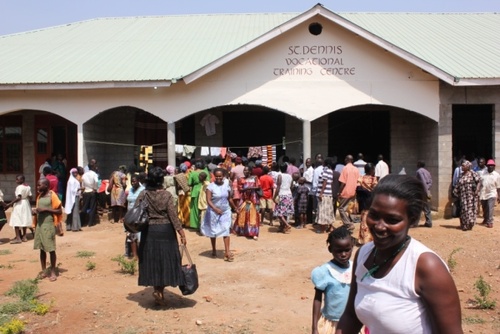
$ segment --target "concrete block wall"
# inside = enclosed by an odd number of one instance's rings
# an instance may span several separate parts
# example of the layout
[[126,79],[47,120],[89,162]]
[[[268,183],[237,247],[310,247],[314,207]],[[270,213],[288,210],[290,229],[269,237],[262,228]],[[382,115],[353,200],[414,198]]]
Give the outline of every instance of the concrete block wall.
[[[134,130],[135,114],[133,111],[118,110],[111,110],[100,114],[84,124],[83,131],[85,143],[88,159],[95,158],[98,162],[99,172],[101,179],[108,179],[111,173],[121,165],[129,166],[134,163],[134,159],[139,149],[134,146],[134,134],[129,132]],[[83,163],[87,164],[88,160]]]
[[444,216],[451,216],[451,183],[453,171],[453,158],[452,123],[452,104],[440,104],[440,119],[438,129],[438,163],[437,180],[433,182],[437,185],[438,189],[437,199],[438,201],[437,205],[441,208]]
[[[38,166],[35,166],[34,155],[34,120],[35,112],[28,110],[24,110],[20,112],[23,116],[22,123],[22,148],[23,158],[22,156],[23,169],[22,173],[25,177],[26,182],[31,188],[34,199],[36,195],[36,175],[38,175]],[[0,173],[0,190],[4,193],[4,202],[11,202],[15,197],[15,188],[17,187],[16,180],[16,175],[21,174],[21,172],[17,173]]]
[[407,175],[415,175],[416,167],[416,163],[419,158],[420,133],[421,129],[420,124],[422,116],[405,110],[393,110],[390,112],[391,144],[391,161],[392,169],[391,173],[398,174],[404,168]]

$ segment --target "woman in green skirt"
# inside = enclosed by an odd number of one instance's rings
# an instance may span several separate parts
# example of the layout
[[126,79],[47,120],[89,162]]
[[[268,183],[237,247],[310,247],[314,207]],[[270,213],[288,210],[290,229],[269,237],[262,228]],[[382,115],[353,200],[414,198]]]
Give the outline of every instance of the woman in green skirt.
[[[48,277],[50,281],[57,281],[56,266],[56,244],[55,240],[56,232],[56,224],[60,224],[61,220],[62,208],[61,202],[56,193],[49,190],[49,181],[46,179],[40,179],[37,184],[37,190],[38,194],[35,208],[33,208],[33,215],[36,215],[36,227],[34,239],[34,249],[40,249],[40,259],[42,271],[40,272],[39,277],[41,279]],[[50,255],[50,276],[48,276],[46,271],[47,255],[47,251]]]

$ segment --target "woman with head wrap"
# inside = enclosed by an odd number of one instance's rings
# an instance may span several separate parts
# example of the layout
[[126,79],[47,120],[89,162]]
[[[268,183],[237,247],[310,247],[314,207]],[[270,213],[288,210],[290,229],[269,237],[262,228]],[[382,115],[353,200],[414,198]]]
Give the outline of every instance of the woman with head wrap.
[[72,168],[70,171],[70,176],[67,183],[65,201],[64,210],[67,215],[66,224],[66,230],[68,231],[72,230],[74,232],[81,231],[81,221],[79,212],[80,210],[81,182],[78,179],[79,174],[77,168]]
[[478,198],[481,186],[480,177],[476,172],[472,170],[472,164],[467,160],[462,161],[462,175],[453,190],[453,195],[459,198],[461,207],[460,214],[460,228],[464,231],[472,230],[477,218]]
[[176,190],[175,181],[174,179],[175,169],[174,167],[170,165],[166,167],[166,175],[164,179],[164,188],[171,193],[171,194],[174,198],[174,204],[177,208],[178,201],[178,198]]
[[189,167],[186,163],[179,164],[179,173],[174,176],[175,183],[178,200],[178,213],[179,219],[184,227],[190,227],[190,222],[189,218],[190,214],[190,200],[191,202],[190,189],[188,183]]

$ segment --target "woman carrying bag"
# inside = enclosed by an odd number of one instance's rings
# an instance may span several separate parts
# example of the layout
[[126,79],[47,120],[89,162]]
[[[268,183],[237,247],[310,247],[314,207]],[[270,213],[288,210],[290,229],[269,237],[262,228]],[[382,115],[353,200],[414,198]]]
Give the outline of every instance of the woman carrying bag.
[[176,232],[180,236],[182,245],[186,246],[186,237],[182,226],[178,218],[173,196],[167,191],[163,187],[165,172],[161,167],[153,167],[148,172],[146,183],[146,190],[141,192],[136,201],[135,206],[137,206],[144,200],[148,201],[148,206],[149,224],[141,234],[141,240],[138,251],[139,261],[139,275],[138,284],[141,286],[153,286],[154,290],[153,294],[156,304],[166,306],[167,303],[164,297],[163,289],[167,286],[177,287],[185,284],[182,272],[182,264]]

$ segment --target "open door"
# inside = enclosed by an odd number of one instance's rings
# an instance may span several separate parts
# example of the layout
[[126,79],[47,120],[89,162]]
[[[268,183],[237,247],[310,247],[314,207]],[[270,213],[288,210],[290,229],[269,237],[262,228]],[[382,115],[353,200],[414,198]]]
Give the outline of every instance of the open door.
[[47,114],[45,115],[35,115],[35,122],[35,179],[39,180],[39,167],[48,159],[60,153],[66,158],[68,170],[76,166],[77,160],[77,128],[75,124],[63,118],[56,115]]

